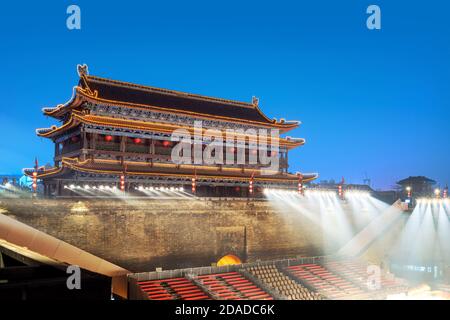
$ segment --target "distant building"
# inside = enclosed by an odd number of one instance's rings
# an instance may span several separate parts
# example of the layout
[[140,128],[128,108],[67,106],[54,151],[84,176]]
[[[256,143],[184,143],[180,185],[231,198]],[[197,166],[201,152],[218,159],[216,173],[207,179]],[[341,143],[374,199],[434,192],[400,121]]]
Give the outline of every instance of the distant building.
[[18,184],[18,180],[19,181],[21,176],[20,175],[16,175],[13,174],[9,175],[0,175],[0,183],[3,185],[9,184],[16,185]]
[[394,190],[388,190],[382,191],[378,190],[373,193],[373,196],[379,200],[380,200],[387,203],[392,204],[398,200],[399,198],[398,192],[397,192]]
[[401,190],[402,194],[406,195],[409,189],[414,197],[420,195],[424,196],[429,195],[433,193],[433,187],[437,182],[433,180],[424,176],[411,176],[407,178],[399,181],[396,183],[401,186]]

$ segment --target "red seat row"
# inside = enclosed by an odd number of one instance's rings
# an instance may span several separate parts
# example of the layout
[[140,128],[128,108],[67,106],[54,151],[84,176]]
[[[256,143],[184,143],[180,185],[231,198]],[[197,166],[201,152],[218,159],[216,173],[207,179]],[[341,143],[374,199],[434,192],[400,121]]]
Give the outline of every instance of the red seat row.
[[314,264],[306,264],[304,265],[291,266],[287,269],[296,277],[301,281],[306,283],[323,294],[331,298],[337,298],[349,294],[358,294],[364,292],[354,284],[336,274],[331,272],[326,268],[320,265]]
[[198,286],[193,283],[188,279],[184,278],[170,278],[168,279],[142,281],[138,282],[138,284],[142,290],[146,293],[151,300],[176,300],[180,299],[187,300],[191,300],[210,299]]

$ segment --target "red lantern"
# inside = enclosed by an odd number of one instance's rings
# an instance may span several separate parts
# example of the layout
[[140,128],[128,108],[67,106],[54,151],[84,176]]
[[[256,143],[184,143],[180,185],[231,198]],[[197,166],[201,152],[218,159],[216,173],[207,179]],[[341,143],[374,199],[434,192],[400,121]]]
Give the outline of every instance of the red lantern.
[[235,186],[235,191],[239,192],[240,191],[240,187],[238,185],[236,188]]
[[251,150],[251,153],[252,155],[256,155],[258,151],[256,149],[252,149],[254,150]]
[[121,191],[125,191],[125,176],[122,174],[120,177],[120,189]]
[[104,138],[105,141],[107,142],[111,142],[113,139],[114,138],[110,135],[106,135]]
[[71,139],[71,141],[75,143],[79,141],[79,137],[77,136],[72,136]]
[[343,189],[342,185],[339,185],[338,188],[338,195],[342,200],[343,198]]
[[164,147],[166,147],[170,146],[170,141],[164,140],[166,141],[162,141],[164,142],[162,143]]
[[298,175],[298,193],[301,195],[303,195],[304,191],[303,190],[303,175],[299,174]]
[[192,178],[192,193],[196,193],[196,178],[194,178],[196,177]]
[[235,148],[234,147],[230,147],[229,150],[232,154],[233,153],[235,152]]
[[33,192],[36,193],[37,189],[37,173],[35,170],[32,174],[32,184]]
[[134,138],[133,140],[135,144],[140,144],[142,141],[142,139],[140,138]]

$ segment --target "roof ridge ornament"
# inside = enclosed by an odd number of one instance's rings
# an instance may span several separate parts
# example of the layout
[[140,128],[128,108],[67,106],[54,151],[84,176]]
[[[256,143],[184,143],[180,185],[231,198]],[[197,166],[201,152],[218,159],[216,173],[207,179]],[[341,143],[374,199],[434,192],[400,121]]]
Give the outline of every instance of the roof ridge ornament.
[[84,82],[85,87],[83,88],[84,87],[78,85],[76,88],[82,92],[88,95],[93,97],[97,97],[98,95],[98,91],[96,90],[91,90],[89,86],[89,84],[87,80],[87,76],[89,75],[88,68],[87,64],[78,64],[77,67],[77,71],[80,78],[80,81]]
[[252,96],[252,105],[258,107],[259,105],[259,98],[255,96]]
[[88,69],[88,68],[87,64],[77,64],[77,72],[80,78],[81,77],[84,75],[88,75],[89,74]]

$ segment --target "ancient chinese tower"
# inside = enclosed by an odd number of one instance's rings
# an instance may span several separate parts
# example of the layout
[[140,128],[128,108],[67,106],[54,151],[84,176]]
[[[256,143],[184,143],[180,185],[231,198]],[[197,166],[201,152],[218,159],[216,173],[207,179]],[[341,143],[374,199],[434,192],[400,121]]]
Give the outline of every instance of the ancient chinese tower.
[[[288,173],[288,154],[291,149],[303,145],[305,141],[301,138],[281,137],[277,139],[278,151],[267,148],[268,155],[278,157],[278,165],[274,173],[262,173],[262,163],[250,163],[251,148],[245,149],[245,163],[217,164],[184,164],[174,163],[171,156],[175,143],[171,137],[174,130],[183,129],[191,133],[196,122],[201,121],[203,130],[245,130],[275,129],[283,134],[299,126],[298,121],[271,120],[260,111],[257,97],[250,103],[210,97],[101,78],[89,74],[86,65],[78,65],[79,80],[72,97],[67,103],[43,109],[43,113],[57,120],[59,125],[36,130],[38,136],[48,138],[54,143],[54,166],[24,169],[25,174],[34,176],[43,183],[45,196],[71,196],[80,195],[77,189],[90,191],[87,195],[102,191],[115,190],[137,194],[143,190],[181,190],[199,195],[247,196],[260,194],[263,188],[274,187],[296,189],[298,184],[315,179],[317,174]],[[238,153],[237,145],[224,143],[224,152]],[[247,134],[242,141],[247,145],[258,139],[254,136]]]

